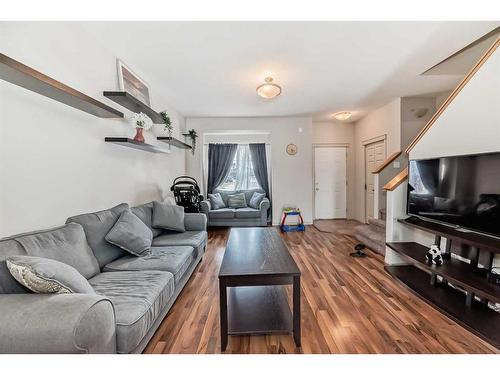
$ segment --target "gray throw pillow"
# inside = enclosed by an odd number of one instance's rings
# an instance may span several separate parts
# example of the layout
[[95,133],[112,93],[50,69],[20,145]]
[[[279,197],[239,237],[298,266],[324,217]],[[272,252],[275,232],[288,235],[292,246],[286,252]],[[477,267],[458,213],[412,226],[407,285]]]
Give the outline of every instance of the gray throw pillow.
[[247,205],[244,192],[232,195],[228,195],[228,206],[231,208],[236,208],[234,209],[241,208],[245,208],[248,206]]
[[212,210],[216,210],[221,209],[226,207],[226,206],[220,193],[216,193],[214,194],[208,194],[208,197],[210,201],[211,207]]
[[155,228],[160,228],[162,229],[180,232],[185,232],[184,217],[184,207],[180,206],[162,203],[155,201],[153,203],[153,215],[152,226]]
[[64,263],[51,259],[38,257],[24,256],[13,256],[6,259],[6,263],[9,270],[13,277],[21,284],[36,293],[56,293],[60,294],[65,293],[76,293],[95,294],[95,292],[87,280],[74,268]]
[[249,204],[250,207],[255,209],[259,209],[260,205],[260,204],[265,197],[266,196],[265,193],[254,192],[254,193],[251,198]]
[[121,213],[120,217],[105,237],[106,241],[121,248],[130,253],[137,256],[141,256],[150,249],[153,238],[152,230],[138,217],[129,210],[126,210]]

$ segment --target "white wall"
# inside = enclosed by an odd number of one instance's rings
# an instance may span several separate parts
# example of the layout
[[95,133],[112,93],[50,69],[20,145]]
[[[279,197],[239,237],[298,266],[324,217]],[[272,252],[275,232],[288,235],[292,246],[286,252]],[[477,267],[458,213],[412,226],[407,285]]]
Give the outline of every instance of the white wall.
[[[401,149],[404,150],[413,140],[420,131],[427,123],[435,112],[436,110],[436,101],[442,99],[433,97],[403,97],[401,100]],[[418,118],[415,113],[419,108],[427,108],[427,112],[424,117]]]
[[[500,112],[498,107],[500,102],[500,49],[497,48],[496,52],[488,59],[461,91],[411,151],[409,155],[410,159],[432,158],[445,156],[492,152],[500,152]],[[500,257],[495,255],[495,265],[500,266]]]
[[[132,136],[134,131],[126,120],[101,119],[6,82],[0,79],[0,236],[63,224],[68,216],[90,211],[108,208],[121,202],[135,204],[162,198],[169,194],[173,177],[185,173],[185,151],[173,148],[171,154],[154,154],[105,143],[104,136]],[[66,23],[11,23],[1,22],[0,27],[0,51],[11,57],[120,110],[126,110],[102,96],[102,91],[118,89],[116,66],[116,56],[80,30],[77,25]],[[172,116],[176,135],[184,123],[184,119],[165,103],[154,84],[154,78],[136,67],[132,67],[146,80],[152,84],[152,99],[155,110],[168,109]],[[146,132],[146,140],[154,143],[154,134]],[[154,131],[159,133],[163,130],[159,124]]]
[[360,221],[364,221],[365,217],[365,192],[364,188],[365,180],[365,165],[364,148],[363,143],[371,139],[381,136],[386,136],[386,154],[387,156],[394,152],[401,150],[401,128],[400,124],[401,118],[401,102],[400,97],[382,107],[370,113],[356,123],[354,127],[355,165],[355,191],[354,195],[355,203],[355,209],[354,218]]
[[451,103],[422,138],[410,152],[410,159],[429,158],[450,155],[458,155],[500,151],[500,112],[498,108],[500,101],[500,53],[498,48],[495,53],[491,56]]
[[[186,129],[196,129],[202,141],[205,133],[213,133],[219,131],[262,131],[270,133],[272,172],[273,223],[278,224],[283,206],[288,205],[296,205],[301,209],[306,223],[312,223],[312,119],[307,117],[267,117],[263,118],[186,118]],[[186,165],[187,173],[197,179],[202,181],[202,147],[198,147],[194,155],[188,154],[186,158]],[[290,142],[298,145],[298,152],[295,156],[291,156],[286,153],[286,147]]]
[[313,145],[347,145],[347,218],[353,218],[355,213],[355,158],[354,135],[354,123],[349,123],[333,121],[329,122],[313,122]]

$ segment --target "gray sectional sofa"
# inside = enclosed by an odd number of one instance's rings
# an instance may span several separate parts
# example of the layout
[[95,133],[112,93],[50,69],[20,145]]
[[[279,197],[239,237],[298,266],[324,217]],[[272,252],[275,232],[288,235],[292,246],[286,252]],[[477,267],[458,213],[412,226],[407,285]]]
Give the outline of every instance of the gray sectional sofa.
[[[171,232],[152,228],[152,202],[131,209],[153,232],[153,241],[151,249],[145,256],[136,257],[103,239],[125,209],[129,208],[127,204],[122,204],[107,210],[70,217],[64,226],[47,230],[22,234],[0,240],[0,353],[141,353],[169,310],[203,256],[207,242],[206,219],[204,214],[185,214],[184,223],[186,232]],[[35,294],[17,282],[11,275],[6,265],[6,258],[15,255],[27,255],[54,259],[74,267],[86,278],[96,294]]]
[[[213,209],[210,200],[208,199],[201,202],[201,206],[202,212],[208,217],[208,226],[267,226],[268,222],[268,211],[270,207],[270,202],[268,198],[264,198],[261,202],[259,208],[255,209],[250,207],[240,208],[235,209],[229,208]],[[219,193],[221,196],[226,206],[228,206],[228,196],[244,192],[247,205],[255,192],[264,193],[264,191],[260,189],[254,189],[252,190],[224,191],[217,190],[213,193]]]

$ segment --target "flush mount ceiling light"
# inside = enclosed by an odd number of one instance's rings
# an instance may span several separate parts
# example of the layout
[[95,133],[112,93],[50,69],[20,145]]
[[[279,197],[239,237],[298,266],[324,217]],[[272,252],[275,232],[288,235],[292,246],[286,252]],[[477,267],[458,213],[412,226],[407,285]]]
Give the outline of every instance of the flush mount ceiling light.
[[282,91],[281,87],[273,82],[273,78],[271,77],[266,77],[265,79],[265,83],[257,87],[256,90],[257,94],[261,97],[267,99],[272,99],[280,95]]
[[333,115],[334,118],[340,121],[344,121],[348,119],[352,116],[352,113],[348,111],[341,111],[343,112],[338,112],[334,114]]

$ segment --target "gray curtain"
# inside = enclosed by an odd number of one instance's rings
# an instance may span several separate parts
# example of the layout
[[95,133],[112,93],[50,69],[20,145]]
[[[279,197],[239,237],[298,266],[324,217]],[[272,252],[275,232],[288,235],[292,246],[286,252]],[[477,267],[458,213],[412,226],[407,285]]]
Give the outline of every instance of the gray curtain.
[[237,144],[209,144],[208,155],[208,170],[207,193],[212,193],[226,178],[230,170],[237,148]]
[[[250,153],[254,172],[257,181],[265,192],[268,199],[269,198],[272,207],[270,191],[269,187],[268,174],[266,152],[266,148],[264,143],[258,143],[256,144],[249,144]],[[271,219],[272,208],[269,211],[269,219]]]

